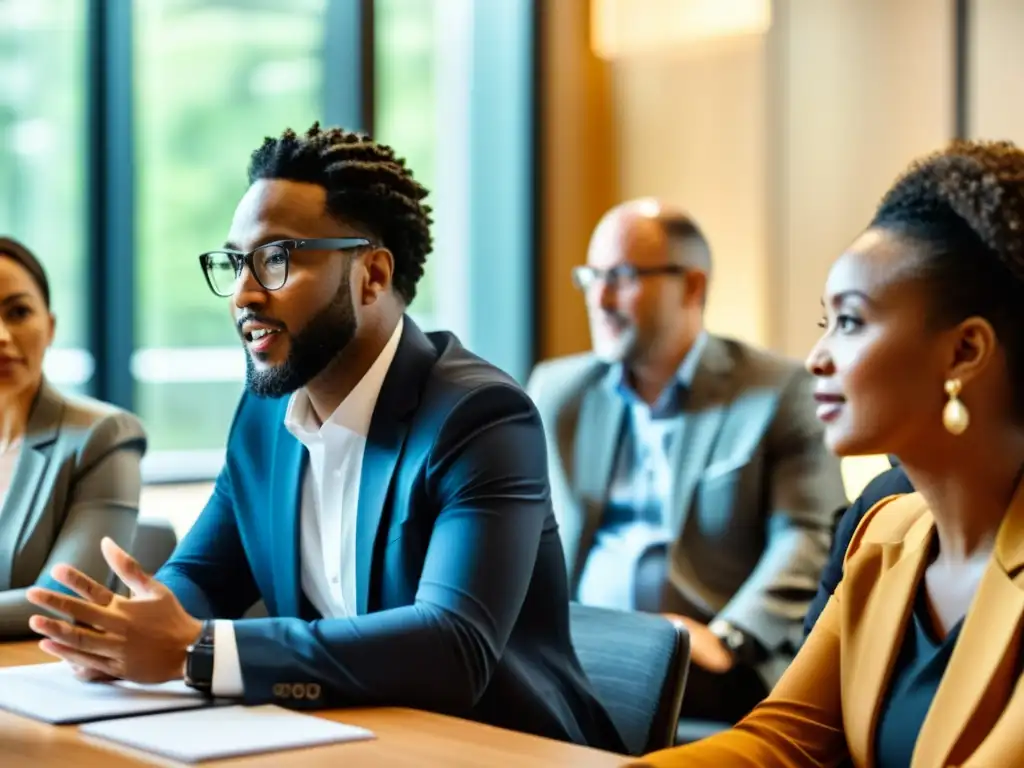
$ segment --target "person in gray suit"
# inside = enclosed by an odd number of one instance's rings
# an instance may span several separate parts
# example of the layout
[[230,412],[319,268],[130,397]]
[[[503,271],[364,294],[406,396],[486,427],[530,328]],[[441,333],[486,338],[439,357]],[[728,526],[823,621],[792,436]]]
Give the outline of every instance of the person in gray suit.
[[0,499],[0,639],[30,636],[28,618],[39,610],[26,600],[27,588],[35,585],[64,590],[49,574],[56,563],[71,563],[100,581],[109,582],[111,573],[99,549],[104,536],[130,547],[135,533],[141,483],[140,462],[147,445],[142,425],[133,415],[92,399],[64,397],[43,376],[43,359],[54,335],[55,319],[50,310],[50,290],[45,271],[36,257],[22,244],[10,238],[0,238]]
[[811,392],[811,380],[800,364],[706,332],[703,313],[711,269],[710,249],[703,234],[690,218],[651,199],[622,203],[605,215],[592,236],[587,264],[574,269],[574,282],[585,293],[594,352],[541,363],[527,385],[546,427],[552,489],[574,596],[580,602],[619,609],[656,611],[677,617],[690,631],[693,661],[683,704],[682,718],[735,722],[767,694],[802,642],[801,622],[827,559],[834,512],[847,504],[838,461],[825,450]]

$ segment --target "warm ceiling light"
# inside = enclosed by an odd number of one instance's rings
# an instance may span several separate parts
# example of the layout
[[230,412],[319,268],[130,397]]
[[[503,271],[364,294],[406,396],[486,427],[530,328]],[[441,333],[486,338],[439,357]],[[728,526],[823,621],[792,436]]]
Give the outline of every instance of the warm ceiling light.
[[689,44],[767,32],[771,23],[771,0],[591,0],[591,39],[594,53],[601,58],[613,59],[673,50]]

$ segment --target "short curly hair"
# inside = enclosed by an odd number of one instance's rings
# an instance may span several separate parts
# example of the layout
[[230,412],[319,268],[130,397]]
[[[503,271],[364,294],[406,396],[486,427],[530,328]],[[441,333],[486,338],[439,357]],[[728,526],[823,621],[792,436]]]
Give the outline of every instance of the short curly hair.
[[397,158],[391,147],[374,141],[366,135],[337,128],[322,129],[317,121],[302,137],[289,128],[276,138],[268,137],[252,154],[248,170],[249,184],[261,179],[281,179],[318,184],[327,190],[327,209],[339,219],[365,226],[394,256],[393,288],[407,306],[412,302],[428,256],[432,249],[431,208],[422,202],[430,192],[413,177],[403,158]]
[[[891,231],[925,246],[917,270],[935,289],[931,320],[945,328],[974,315],[988,319],[1005,349],[1013,382],[1024,385],[1024,195],[1024,151],[1008,141],[956,141],[943,150],[914,161],[883,197],[870,226]],[[1017,415],[1024,417],[1024,386],[1015,387]]]

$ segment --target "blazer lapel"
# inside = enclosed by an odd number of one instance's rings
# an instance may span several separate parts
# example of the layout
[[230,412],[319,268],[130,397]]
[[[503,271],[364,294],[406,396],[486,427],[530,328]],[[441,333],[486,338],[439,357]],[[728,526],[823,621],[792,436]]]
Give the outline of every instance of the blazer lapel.
[[[912,766],[947,765],[952,758],[959,764],[969,755],[954,753],[967,725],[974,720],[986,723],[985,731],[995,724],[1009,697],[1016,679],[1019,651],[1018,639],[1024,614],[1024,589],[1013,580],[1024,567],[1024,483],[1018,489],[998,533],[993,555],[969,609],[948,665],[918,739]],[[973,751],[977,744],[964,744],[967,750]]]
[[356,576],[357,614],[367,614],[374,573],[373,568],[382,520],[392,483],[394,472],[399,460],[408,430],[408,418],[418,404],[424,381],[435,363],[437,354],[429,339],[409,318],[405,317],[402,335],[393,361],[385,378],[373,412],[363,458],[356,528]]
[[605,377],[600,377],[591,385],[583,396],[579,416],[579,422],[573,454],[574,462],[573,472],[579,492],[579,534],[575,549],[576,554],[572,574],[572,584],[576,582],[600,525],[604,507],[607,499],[616,457],[621,443],[620,439],[625,413],[625,401],[607,388]]
[[16,462],[8,491],[0,515],[0,590],[10,589],[15,576],[14,572],[17,549],[26,531],[32,528],[41,510],[38,503],[40,489],[49,462],[52,446],[59,434],[64,407],[64,402],[60,395],[44,381],[33,405],[26,428],[22,449]]
[[[875,730],[891,672],[904,638],[908,619],[912,612],[915,592],[927,561],[933,526],[931,515],[924,515],[910,529],[901,541],[874,545],[882,548],[881,565],[871,561],[870,568],[880,568],[883,572],[862,615],[857,620],[864,630],[855,634],[842,630],[847,647],[843,649],[844,688],[853,691],[863,691],[865,695],[844,708],[844,722],[851,754],[868,765],[874,764]],[[844,582],[854,586],[859,582],[854,570]],[[846,565],[855,569],[858,563],[855,559]]]
[[674,468],[674,481],[667,503],[665,519],[670,531],[677,536],[682,530],[691,507],[697,483],[706,466],[724,417],[729,387],[728,374],[732,367],[727,351],[718,339],[709,337],[685,401],[684,414],[673,436],[669,465]]
[[308,453],[304,447],[284,426],[282,416],[277,433],[277,442],[271,481],[273,549],[276,562],[274,570],[275,581],[274,589],[277,606],[277,615],[287,617],[298,617],[302,615],[302,595],[300,575],[300,550],[299,533],[301,518],[301,502],[305,469],[308,463]]

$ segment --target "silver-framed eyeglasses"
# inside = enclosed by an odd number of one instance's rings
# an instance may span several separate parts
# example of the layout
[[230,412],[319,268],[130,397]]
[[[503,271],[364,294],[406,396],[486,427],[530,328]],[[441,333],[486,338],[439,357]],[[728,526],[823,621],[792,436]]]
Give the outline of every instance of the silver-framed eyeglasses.
[[628,288],[637,284],[638,280],[646,276],[665,275],[682,275],[688,271],[685,266],[676,264],[668,264],[645,267],[640,267],[630,264],[620,264],[607,269],[601,269],[587,265],[574,267],[572,271],[572,278],[574,286],[583,291],[587,291],[599,282],[603,282],[611,288],[618,289]]
[[243,269],[247,267],[260,285],[267,291],[275,291],[284,286],[288,277],[291,251],[302,250],[342,251],[374,245],[369,239],[354,237],[340,238],[301,239],[276,241],[262,245],[248,253],[236,250],[224,249],[203,253],[198,258],[209,288],[216,296],[230,297],[235,291]]

